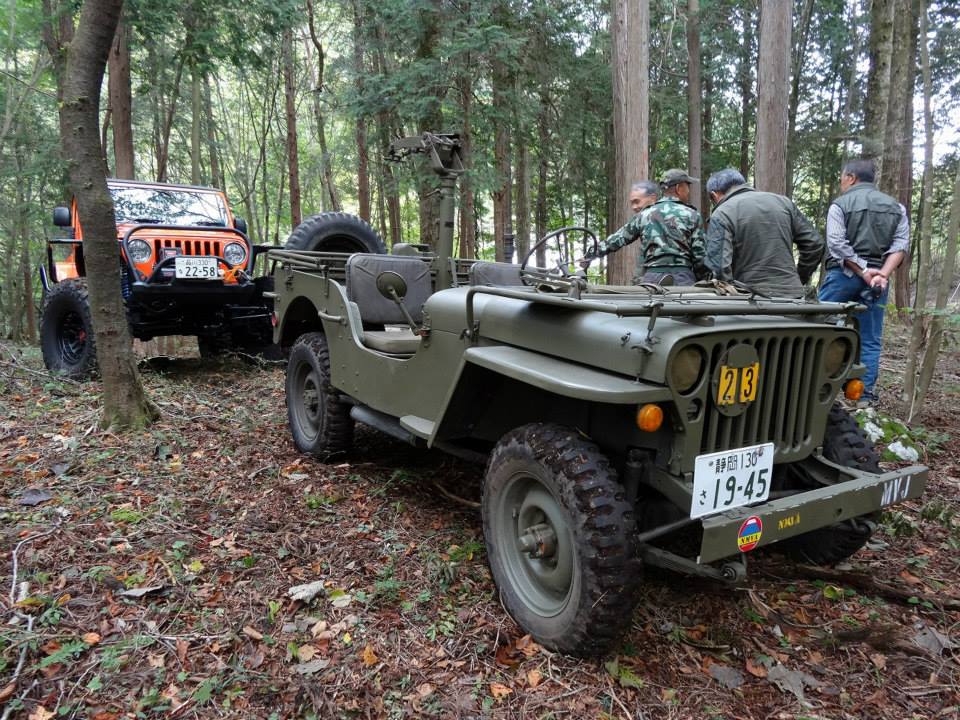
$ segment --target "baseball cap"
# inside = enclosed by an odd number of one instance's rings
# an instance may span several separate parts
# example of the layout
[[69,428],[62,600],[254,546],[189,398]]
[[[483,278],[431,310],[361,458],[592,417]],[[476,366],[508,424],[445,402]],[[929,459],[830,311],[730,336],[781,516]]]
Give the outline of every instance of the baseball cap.
[[666,171],[662,177],[660,183],[662,187],[667,188],[671,187],[682,182],[693,183],[699,182],[699,179],[690,176],[685,170],[674,168]]

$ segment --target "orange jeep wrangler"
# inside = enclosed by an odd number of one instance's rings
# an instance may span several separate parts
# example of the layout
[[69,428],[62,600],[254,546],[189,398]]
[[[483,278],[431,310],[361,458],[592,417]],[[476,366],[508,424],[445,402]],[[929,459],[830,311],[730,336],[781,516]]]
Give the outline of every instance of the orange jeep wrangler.
[[[201,355],[211,356],[232,348],[258,352],[272,343],[272,277],[253,277],[256,258],[266,247],[251,244],[244,219],[233,215],[224,193],[210,188],[110,179],[107,184],[114,202],[119,246],[118,272],[132,336],[140,340],[169,335],[197,335]],[[49,240],[46,267],[39,268],[45,297],[41,321],[41,347],[46,368],[74,377],[85,377],[96,368],[96,353],[86,286],[82,226],[74,199],[70,207],[56,207],[53,212],[53,224],[67,228],[66,238]]]

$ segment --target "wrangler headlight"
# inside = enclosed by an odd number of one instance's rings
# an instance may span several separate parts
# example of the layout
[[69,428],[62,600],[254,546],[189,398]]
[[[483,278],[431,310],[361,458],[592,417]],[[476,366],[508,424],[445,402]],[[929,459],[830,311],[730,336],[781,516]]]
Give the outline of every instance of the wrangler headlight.
[[134,240],[128,241],[128,250],[131,260],[136,264],[141,264],[150,261],[152,255],[152,251],[148,243],[142,240]]
[[232,266],[240,265],[245,261],[247,253],[246,249],[241,243],[228,243],[223,250],[223,258]]
[[668,370],[670,382],[673,388],[681,394],[686,394],[699,384],[704,364],[704,354],[700,348],[693,346],[688,346],[679,351],[671,360]]
[[824,362],[824,366],[827,374],[830,378],[838,378],[846,369],[852,356],[852,347],[850,341],[846,338],[837,338],[830,343],[826,350]]

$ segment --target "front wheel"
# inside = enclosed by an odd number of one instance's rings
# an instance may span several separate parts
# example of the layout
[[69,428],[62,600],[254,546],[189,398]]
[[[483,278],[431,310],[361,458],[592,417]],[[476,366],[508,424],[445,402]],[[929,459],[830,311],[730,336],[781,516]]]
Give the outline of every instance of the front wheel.
[[[817,565],[831,565],[850,557],[864,546],[875,531],[879,512],[833,524],[781,542],[781,549],[792,559]],[[823,448],[823,457],[842,466],[880,475],[879,457],[873,445],[847,411],[838,405],[834,405],[828,416]]]
[[490,565],[503,605],[520,626],[542,644],[559,652],[591,657],[607,650],[629,626],[640,566],[636,556],[634,513],[608,461],[596,446],[571,429],[556,425],[530,424],[508,433],[494,448],[487,467],[482,503],[483,526]]
[[40,340],[44,363],[48,370],[61,373],[76,380],[86,379],[97,370],[96,346],[85,279],[68,279],[54,285],[47,294],[41,316]]
[[289,424],[296,447],[302,452],[326,459],[332,455],[348,451],[352,444],[354,424],[348,403],[343,403],[330,383],[329,350],[325,336],[318,331],[300,336],[291,351],[286,372],[286,398]]

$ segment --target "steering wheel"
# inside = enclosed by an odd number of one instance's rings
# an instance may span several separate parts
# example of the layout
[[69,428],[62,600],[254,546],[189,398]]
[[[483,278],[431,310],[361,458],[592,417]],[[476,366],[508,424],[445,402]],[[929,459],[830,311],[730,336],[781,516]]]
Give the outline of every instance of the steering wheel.
[[564,258],[565,243],[559,243],[560,255],[555,268],[546,270],[542,269],[528,269],[527,265],[538,249],[553,238],[565,235],[570,232],[579,232],[592,240],[594,257],[598,250],[598,239],[594,232],[584,226],[564,226],[546,234],[532,247],[522,261],[520,268],[520,277],[524,285],[529,285],[549,284],[558,282],[563,286],[569,285],[575,274],[571,274],[569,267],[573,260]]

